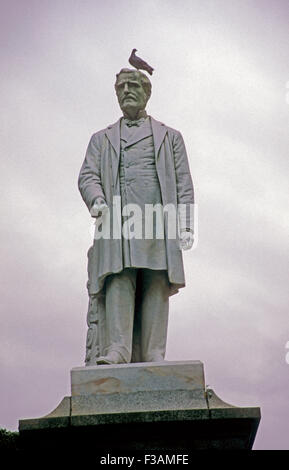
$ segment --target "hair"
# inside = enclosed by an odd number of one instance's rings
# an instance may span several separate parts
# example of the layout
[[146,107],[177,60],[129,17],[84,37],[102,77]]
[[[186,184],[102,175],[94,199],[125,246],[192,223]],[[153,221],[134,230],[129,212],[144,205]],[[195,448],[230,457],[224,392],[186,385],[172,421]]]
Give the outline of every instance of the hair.
[[116,89],[117,90],[116,86],[119,76],[123,73],[133,73],[138,79],[140,81],[143,88],[147,96],[147,99],[149,99],[151,95],[152,84],[148,77],[142,72],[138,70],[134,69],[122,68],[118,74],[116,74],[115,90]]

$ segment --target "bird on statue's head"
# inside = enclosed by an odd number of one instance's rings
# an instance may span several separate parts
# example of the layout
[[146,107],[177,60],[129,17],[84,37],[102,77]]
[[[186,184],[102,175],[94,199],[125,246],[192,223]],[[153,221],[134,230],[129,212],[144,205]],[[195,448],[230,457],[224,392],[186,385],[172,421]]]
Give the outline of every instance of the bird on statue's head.
[[130,57],[129,58],[129,63],[134,67],[139,70],[143,70],[147,71],[151,76],[152,74],[154,69],[149,64],[139,57],[135,55],[135,52],[138,50],[134,48],[131,53]]

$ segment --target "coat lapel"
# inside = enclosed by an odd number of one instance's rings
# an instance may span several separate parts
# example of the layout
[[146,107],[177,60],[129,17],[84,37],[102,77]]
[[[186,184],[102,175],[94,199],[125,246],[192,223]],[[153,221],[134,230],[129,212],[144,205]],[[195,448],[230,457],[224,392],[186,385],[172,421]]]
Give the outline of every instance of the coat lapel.
[[155,151],[155,156],[157,159],[159,151],[159,150],[162,143],[167,132],[167,127],[162,123],[158,121],[151,117],[150,116],[153,135]]
[[115,151],[117,156],[119,156],[120,150],[120,121],[121,119],[120,118],[117,122],[111,125],[106,128],[105,132],[110,142],[114,148]]
[[120,154],[120,125],[121,117],[117,122],[112,125],[108,126],[105,132],[105,133],[111,144],[115,152],[115,154],[112,158],[111,165],[112,163],[112,167],[113,183],[115,187],[116,185],[116,181],[117,181],[119,162]]

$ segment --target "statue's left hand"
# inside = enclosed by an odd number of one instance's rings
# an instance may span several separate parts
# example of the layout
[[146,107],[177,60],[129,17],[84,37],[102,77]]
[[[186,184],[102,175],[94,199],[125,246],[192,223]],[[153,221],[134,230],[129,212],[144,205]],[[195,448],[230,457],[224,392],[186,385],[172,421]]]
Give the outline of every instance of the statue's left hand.
[[187,231],[186,229],[182,229],[180,235],[180,249],[184,250],[188,250],[193,247],[194,237],[193,233],[191,230]]

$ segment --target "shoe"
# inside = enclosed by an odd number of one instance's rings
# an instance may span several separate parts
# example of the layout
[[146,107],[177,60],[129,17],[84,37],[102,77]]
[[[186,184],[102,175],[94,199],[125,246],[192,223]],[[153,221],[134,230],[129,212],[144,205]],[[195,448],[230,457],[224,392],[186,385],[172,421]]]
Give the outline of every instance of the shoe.
[[115,351],[112,351],[105,356],[99,356],[101,357],[97,358],[96,363],[98,365],[103,365],[118,364],[125,363],[125,362],[119,353]]

